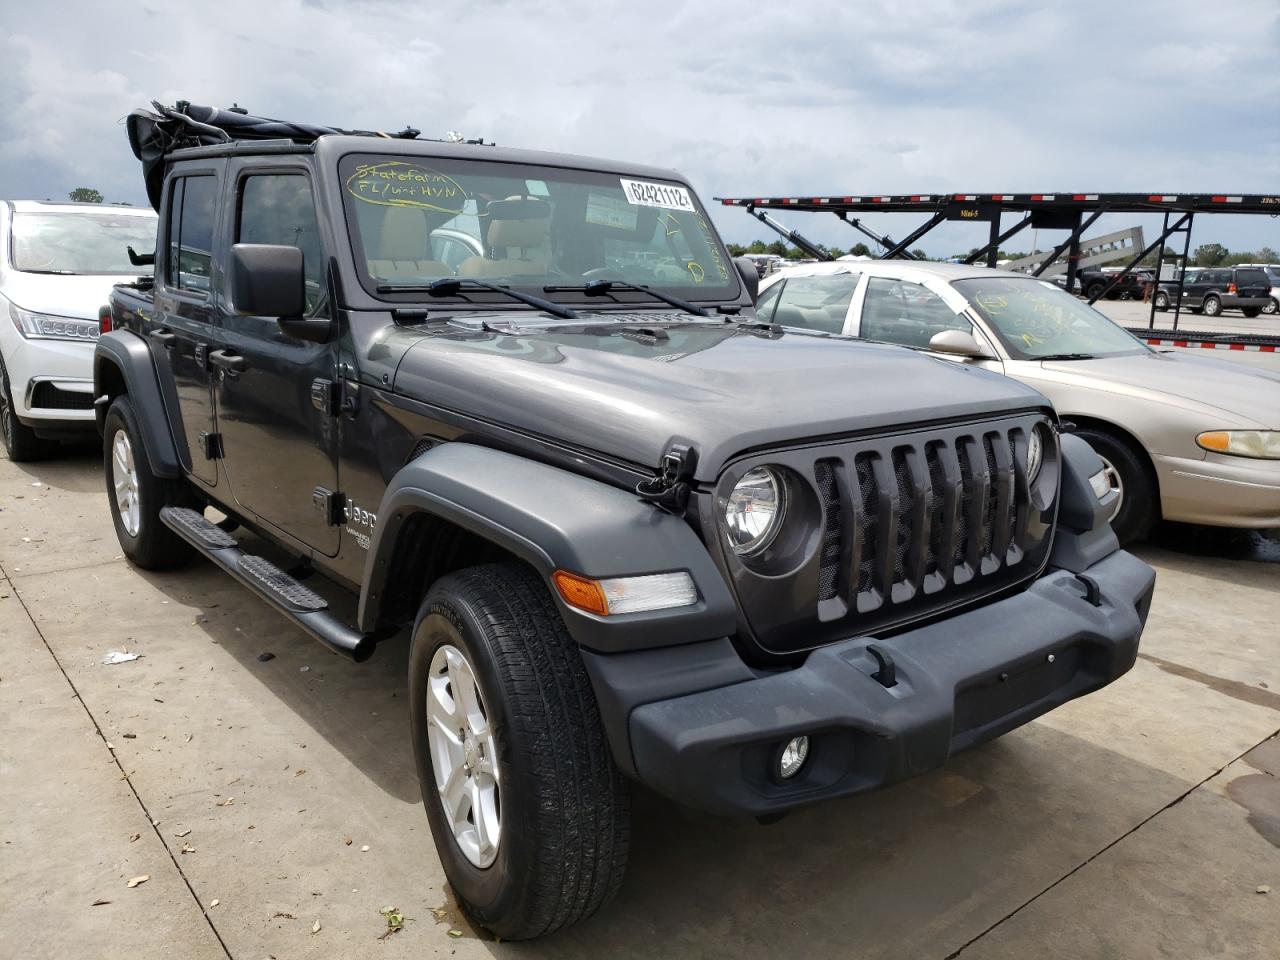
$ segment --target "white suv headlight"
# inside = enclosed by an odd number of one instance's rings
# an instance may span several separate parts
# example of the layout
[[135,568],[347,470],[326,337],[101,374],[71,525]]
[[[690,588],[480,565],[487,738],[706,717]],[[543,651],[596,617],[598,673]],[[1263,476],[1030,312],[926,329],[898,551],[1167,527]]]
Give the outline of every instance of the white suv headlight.
[[96,341],[100,333],[98,320],[90,321],[37,313],[23,309],[10,301],[9,306],[10,317],[18,331],[24,338],[69,340],[74,341]]

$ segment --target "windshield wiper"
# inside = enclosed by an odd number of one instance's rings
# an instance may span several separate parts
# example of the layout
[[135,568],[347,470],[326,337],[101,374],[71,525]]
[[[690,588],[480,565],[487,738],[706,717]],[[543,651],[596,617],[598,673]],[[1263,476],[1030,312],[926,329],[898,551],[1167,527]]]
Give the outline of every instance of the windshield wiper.
[[636,284],[625,281],[606,279],[598,279],[579,286],[568,285],[562,286],[543,286],[544,292],[580,292],[589,297],[609,295],[613,289],[628,290],[645,293],[674,307],[693,314],[706,317],[711,315],[706,309],[691,302],[655,289],[649,286]]
[[455,296],[464,288],[486,290],[506,295],[513,299],[545,311],[563,319],[576,319],[579,315],[567,307],[549,300],[503,286],[469,278],[443,278],[424,284],[383,284],[376,287],[378,293],[424,293],[433,297],[444,297]]
[[1040,361],[1061,361],[1084,360],[1095,359],[1094,355],[1086,353],[1077,353],[1065,353],[1041,355],[1033,358]]

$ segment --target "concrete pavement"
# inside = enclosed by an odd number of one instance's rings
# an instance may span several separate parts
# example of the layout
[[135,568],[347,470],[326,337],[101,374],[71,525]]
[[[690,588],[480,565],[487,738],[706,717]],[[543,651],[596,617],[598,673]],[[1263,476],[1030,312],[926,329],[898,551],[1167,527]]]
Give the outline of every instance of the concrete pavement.
[[[405,641],[392,641],[364,666],[331,656],[206,563],[163,575],[141,574],[119,559],[96,455],[92,450],[53,463],[0,465],[0,633],[7,654],[0,672],[0,955],[19,957],[472,957],[847,957],[1274,957],[1280,941],[1280,727],[1280,547],[1249,538],[1197,540],[1198,556],[1176,535],[1140,551],[1161,573],[1141,661],[1114,686],[953,760],[946,769],[889,790],[800,812],[771,827],[698,815],[638,790],[630,870],[618,901],[589,923],[535,944],[505,945],[477,936],[451,905],[421,807],[404,714]],[[412,920],[386,940],[382,906],[396,906]],[[142,654],[136,661],[104,667],[101,657],[118,648]],[[130,890],[127,879],[144,874],[152,879]]]

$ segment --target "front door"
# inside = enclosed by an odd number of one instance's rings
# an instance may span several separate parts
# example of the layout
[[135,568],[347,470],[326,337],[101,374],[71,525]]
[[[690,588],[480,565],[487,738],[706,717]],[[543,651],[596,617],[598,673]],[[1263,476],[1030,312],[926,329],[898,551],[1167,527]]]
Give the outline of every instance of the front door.
[[144,328],[157,368],[173,424],[181,423],[180,437],[185,440],[185,449],[179,451],[184,466],[194,478],[212,487],[217,481],[215,450],[209,445],[216,428],[207,355],[217,330],[216,316],[211,297],[211,260],[219,186],[216,172],[171,178],[164,227],[164,269],[155,276],[155,314],[144,321]]
[[[241,507],[309,547],[330,556],[338,553],[340,527],[328,523],[324,493],[337,491],[337,420],[330,408],[328,386],[336,381],[336,345],[307,343],[284,334],[275,318],[235,315],[231,304],[223,302],[220,350],[211,359],[217,371],[215,392],[225,471],[234,499]],[[235,184],[235,221],[230,226],[230,242],[293,245],[303,250],[308,312],[313,316],[331,309],[325,297],[324,260],[310,180],[304,168],[256,171],[253,165],[241,169]]]

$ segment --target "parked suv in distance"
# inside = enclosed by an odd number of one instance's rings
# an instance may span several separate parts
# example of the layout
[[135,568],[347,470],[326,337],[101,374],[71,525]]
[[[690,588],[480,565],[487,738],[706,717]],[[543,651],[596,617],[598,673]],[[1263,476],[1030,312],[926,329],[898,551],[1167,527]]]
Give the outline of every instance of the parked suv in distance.
[[[131,116],[129,133],[162,223],[154,283],[116,287],[111,298],[112,331],[98,340],[95,369],[109,506],[123,554],[145,569],[203,555],[328,648],[361,662],[387,637],[407,632],[410,734],[422,797],[444,872],[466,912],[504,939],[536,937],[591,915],[618,890],[628,854],[629,779],[694,808],[763,817],[908,778],[1114,680],[1132,667],[1154,587],[1154,571],[1120,548],[1106,519],[1116,503],[1101,461],[1081,439],[1064,435],[1046,398],[1013,380],[901,349],[786,331],[755,316],[756,269],[730,259],[695,191],[671,170],[529,151],[330,131],[186,105]],[[436,229],[471,229],[482,252],[453,267],[430,256]],[[258,553],[264,538],[313,575],[305,584]],[[354,617],[330,608],[326,592],[358,594]]]
[[1280,264],[1255,264],[1238,264],[1239,267],[1257,268],[1263,270],[1267,275],[1270,286],[1270,294],[1271,302],[1263,309],[1263,313],[1270,314],[1280,313]]
[[8,456],[16,461],[37,459],[56,450],[57,440],[94,435],[92,347],[99,334],[99,309],[105,304],[114,282],[149,273],[151,267],[132,264],[127,249],[150,256],[155,244],[156,214],[150,209],[40,201],[4,201],[0,205],[0,431]]
[[[1184,276],[1182,292],[1182,305],[1193,312],[1212,317],[1220,315],[1225,309],[1238,309],[1247,317],[1258,317],[1271,303],[1271,280],[1262,268],[1236,266],[1227,267],[1188,268]],[[1162,282],[1155,294],[1155,305],[1157,310],[1166,310],[1175,305],[1178,294],[1178,284],[1176,280]]]

